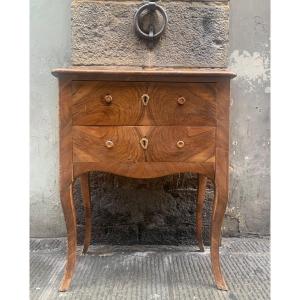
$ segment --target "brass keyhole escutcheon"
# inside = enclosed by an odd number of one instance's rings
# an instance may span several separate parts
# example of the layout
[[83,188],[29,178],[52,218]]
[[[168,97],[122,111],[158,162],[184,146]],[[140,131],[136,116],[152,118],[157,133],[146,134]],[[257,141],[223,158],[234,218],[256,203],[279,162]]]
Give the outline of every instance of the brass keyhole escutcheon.
[[179,97],[177,100],[177,101],[179,105],[183,105],[186,101],[187,100],[183,97]]
[[108,140],[105,142],[105,146],[108,148],[112,148],[114,145],[114,143],[110,140]]
[[147,106],[150,99],[149,95],[147,94],[145,94],[141,96],[141,99],[144,106]]
[[148,139],[144,137],[144,139],[143,137],[140,141],[140,145],[141,143],[142,148],[146,150],[148,147],[148,143],[149,143]]
[[104,98],[106,103],[109,104],[112,102],[112,96],[110,95],[105,95],[105,97]]
[[183,148],[185,144],[184,141],[178,141],[177,144],[178,149],[179,148]]

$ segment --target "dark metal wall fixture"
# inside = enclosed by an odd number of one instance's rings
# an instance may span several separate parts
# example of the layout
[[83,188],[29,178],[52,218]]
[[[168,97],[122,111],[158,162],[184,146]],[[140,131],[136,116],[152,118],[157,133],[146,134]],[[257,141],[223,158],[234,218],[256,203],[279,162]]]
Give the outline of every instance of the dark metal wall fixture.
[[168,22],[168,18],[165,9],[160,6],[155,2],[158,0],[150,0],[149,2],[143,5],[139,8],[135,14],[134,19],[134,24],[135,30],[137,35],[147,41],[150,48],[154,48],[154,41],[158,39],[164,32],[166,28]]

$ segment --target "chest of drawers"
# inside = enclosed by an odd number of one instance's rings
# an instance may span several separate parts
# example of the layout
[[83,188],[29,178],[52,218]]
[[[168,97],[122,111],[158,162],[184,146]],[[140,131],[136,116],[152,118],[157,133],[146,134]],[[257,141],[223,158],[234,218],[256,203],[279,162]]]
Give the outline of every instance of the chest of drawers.
[[196,217],[196,236],[200,250],[203,251],[202,232],[202,222],[201,218],[207,177],[213,179],[215,186],[215,194],[211,222],[211,252],[212,270],[217,287],[226,291],[227,287],[221,272],[219,254],[219,247],[222,224],[228,199],[228,172],[230,80],[235,75],[227,70],[209,69],[161,69],[75,67],[64,69],[56,69],[52,73],[59,78],[60,159],[60,196],[65,218],[68,236],[68,250],[66,267],[60,290],[65,291],[69,288],[75,267],[77,238],[76,229],[76,215],[73,200],[73,185],[75,178],[80,177],[86,220],[84,246],[83,252],[86,253],[91,240],[91,209],[88,176],[89,171],[101,171],[134,178],[153,178],[177,173],[190,172],[197,173],[199,177]]

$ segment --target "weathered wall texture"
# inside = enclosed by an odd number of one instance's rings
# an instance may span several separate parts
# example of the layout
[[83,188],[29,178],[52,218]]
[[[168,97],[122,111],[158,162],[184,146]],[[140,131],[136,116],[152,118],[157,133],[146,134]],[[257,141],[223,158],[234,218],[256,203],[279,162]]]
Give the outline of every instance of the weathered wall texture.
[[[169,28],[159,45],[151,53],[133,34],[127,8],[137,6],[142,1],[93,1],[89,3],[77,0],[72,5],[73,22],[72,43],[73,51],[72,60],[74,64],[182,65],[225,66],[229,60],[229,67],[238,73],[238,77],[232,82],[231,131],[231,187],[230,204],[225,217],[224,230],[226,235],[255,234],[269,234],[269,209],[270,201],[269,178],[269,2],[258,0],[247,1],[231,0],[230,5],[230,47],[229,56],[227,42],[228,8],[225,2],[178,1],[162,1],[162,5],[166,7],[170,19]],[[148,180],[134,180],[95,172],[91,177],[94,233],[94,241],[121,243],[189,243],[194,241],[194,213],[196,193],[196,179],[194,175],[168,176],[160,179]],[[65,231],[59,201],[57,186],[57,87],[49,72],[51,68],[66,65],[69,55],[70,23],[70,8],[69,4],[52,1],[53,10],[32,0],[32,46],[32,112],[31,116],[32,130],[32,183],[31,235],[36,237],[65,235]],[[208,237],[208,225],[212,194],[211,183],[207,195],[207,201],[204,213],[205,223],[205,236]],[[80,191],[77,182],[75,189],[79,220],[79,231],[81,238],[83,221]],[[203,14],[214,19],[206,28]],[[189,29],[180,26],[191,22]],[[128,37],[127,28],[132,35]],[[117,38],[123,39],[117,44]],[[40,63],[46,60],[49,64]],[[99,30],[103,24],[105,29]],[[167,36],[172,33],[172,38]]]
[[30,175],[31,179],[30,186],[30,214],[31,236],[60,236],[65,235],[65,229],[58,191],[58,91],[57,80],[50,73],[52,68],[60,66],[66,66],[70,64],[70,17],[70,0],[53,0],[49,1],[45,0],[31,0],[31,20],[30,28],[31,48],[30,61],[31,65],[30,72],[31,104],[30,109],[31,147],[30,151],[31,165]]
[[135,34],[133,24],[133,16],[137,9],[141,5],[141,1],[105,1],[73,0],[72,5],[72,64],[77,65],[115,65],[156,66],[190,66],[213,67],[225,67],[227,63],[228,47],[229,13],[229,7],[227,2],[177,1],[163,1],[162,5],[166,9],[169,19],[167,33],[163,35],[153,50],[149,50],[145,42],[140,40]]
[[239,229],[242,234],[252,233],[269,234],[270,226],[270,128],[270,46],[269,40],[270,34],[269,28],[270,9],[268,0],[255,0],[247,1],[231,0],[231,19],[230,42],[231,46],[229,62],[229,68],[239,75],[232,83],[231,130],[231,164],[232,168],[230,205],[232,214],[239,219]]

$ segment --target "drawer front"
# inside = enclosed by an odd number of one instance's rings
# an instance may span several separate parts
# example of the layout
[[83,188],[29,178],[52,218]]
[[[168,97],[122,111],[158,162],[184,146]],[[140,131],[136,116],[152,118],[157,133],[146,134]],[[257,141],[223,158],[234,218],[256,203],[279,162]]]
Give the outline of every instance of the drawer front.
[[74,162],[101,162],[105,160],[111,161],[132,162],[214,162],[215,158],[215,127],[193,127],[171,126],[103,126],[99,127],[95,126],[74,126],[72,130],[73,140],[73,158]]
[[123,126],[130,125],[162,125],[166,126],[171,125],[212,126],[216,126],[216,108],[215,83],[167,83],[145,82],[118,82],[110,83],[98,81],[74,81],[72,87],[72,116],[74,125],[110,125],[115,126],[119,125]]
[[151,121],[153,125],[166,125],[215,126],[216,124],[216,106],[215,83],[155,83],[157,84],[152,84],[149,92],[150,98],[148,108]]
[[215,158],[215,127],[194,127],[172,126],[158,126],[149,128],[149,146],[146,153],[146,160],[156,162],[214,162]]
[[120,82],[116,83],[110,83],[98,81],[73,81],[72,86],[72,117],[73,125],[131,125],[138,124],[142,116],[142,105],[140,98],[143,93],[147,88],[143,83],[124,83]]
[[105,160],[125,162],[140,162],[145,161],[145,155],[143,150],[140,146],[139,141],[141,138],[138,131],[135,127],[119,126],[113,126],[109,127],[103,126],[99,127],[93,126],[73,126],[72,130],[73,142],[73,162],[97,162]]

